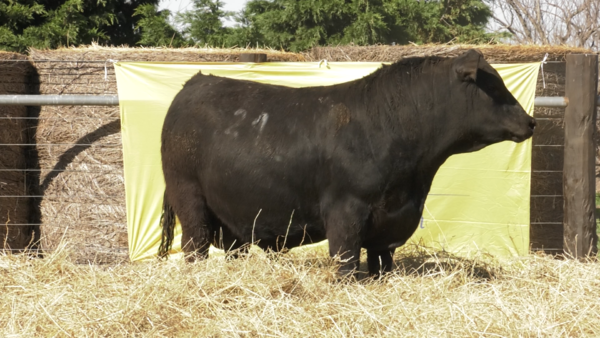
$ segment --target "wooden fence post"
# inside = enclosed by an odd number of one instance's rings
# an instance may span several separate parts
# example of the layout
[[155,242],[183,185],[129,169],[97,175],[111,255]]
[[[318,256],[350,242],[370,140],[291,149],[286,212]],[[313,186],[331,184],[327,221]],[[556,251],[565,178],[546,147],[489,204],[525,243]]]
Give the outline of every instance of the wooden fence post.
[[239,57],[239,61],[242,62],[254,62],[258,63],[261,62],[267,62],[267,54],[257,53],[259,54],[245,53],[241,53]]
[[597,255],[597,239],[595,219],[595,149],[594,134],[596,126],[596,101],[598,81],[598,55],[573,54],[566,57],[566,93],[569,103],[565,111],[564,122],[565,133],[563,183],[564,211],[564,252],[576,258],[581,258],[587,255]]

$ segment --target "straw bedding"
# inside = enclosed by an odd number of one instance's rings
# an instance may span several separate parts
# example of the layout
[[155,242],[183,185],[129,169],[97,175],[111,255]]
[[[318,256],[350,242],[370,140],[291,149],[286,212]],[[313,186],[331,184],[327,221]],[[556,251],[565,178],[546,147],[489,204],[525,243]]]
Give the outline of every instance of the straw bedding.
[[[39,194],[45,196],[40,200],[42,240],[43,248],[52,252],[63,238],[73,244],[80,261],[115,262],[126,258],[127,242],[119,113],[117,107],[45,106],[39,112],[39,123],[36,127],[37,161],[41,170]],[[30,50],[30,56],[39,74],[39,94],[117,94],[113,66],[106,60],[134,61],[208,62],[237,61],[239,53],[267,53],[269,61],[314,61],[324,59],[331,61],[394,61],[402,57],[432,55],[449,56],[457,55],[470,48],[479,48],[491,62],[524,62],[541,61],[547,52],[551,61],[564,61],[565,54],[585,51],[568,47],[437,45],[420,46],[318,47],[302,54],[285,53],[271,50],[215,49],[106,48],[93,45],[88,47],[51,50]],[[532,198],[531,221],[537,225],[532,225],[532,244],[534,250],[543,249],[549,252],[559,252],[562,248],[562,226],[553,224],[562,221],[562,198]],[[558,117],[544,122],[540,129],[546,132],[536,134],[533,144],[562,144],[562,110],[536,109],[536,117]],[[564,95],[564,64],[545,65],[546,89],[543,89],[541,74],[538,83],[538,95]],[[559,166],[562,171],[562,147],[534,147],[533,170],[547,171]],[[532,194],[547,195],[562,195],[562,172],[550,174],[533,173]]]
[[[9,196],[27,196],[26,179],[26,172],[21,170],[26,168],[26,155],[24,146],[17,145],[13,146],[0,145],[0,249],[22,249],[30,243],[32,227],[22,226],[29,223],[29,217],[30,203],[29,199],[21,197],[6,197]],[[13,53],[0,52],[0,94],[28,94],[28,78],[32,70],[31,64],[27,62],[12,62],[16,60],[28,60],[25,56]],[[26,124],[27,108],[22,106],[0,106],[0,144],[27,144],[27,135]]]
[[381,281],[364,280],[338,283],[334,281],[334,267],[324,251],[291,252],[285,255],[270,255],[258,251],[234,261],[221,256],[190,264],[174,260],[107,266],[74,264],[63,246],[43,260],[32,260],[23,255],[0,256],[0,337],[52,336],[72,337],[344,337],[597,337],[600,333],[600,306],[595,295],[600,294],[600,263],[590,261],[556,260],[548,256],[532,255],[524,258],[499,262],[489,258],[461,259],[441,253],[433,254],[422,249],[404,248],[395,256],[398,269]]

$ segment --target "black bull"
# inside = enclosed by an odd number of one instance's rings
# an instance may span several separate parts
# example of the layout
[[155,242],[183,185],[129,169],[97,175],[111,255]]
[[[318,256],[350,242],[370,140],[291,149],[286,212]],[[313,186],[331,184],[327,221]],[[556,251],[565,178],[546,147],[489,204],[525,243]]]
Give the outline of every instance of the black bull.
[[159,255],[164,257],[171,248],[176,213],[182,225],[182,245],[184,252],[206,257],[210,243],[226,250],[237,249],[253,242],[263,249],[279,250],[328,239],[330,255],[342,258],[341,274],[357,268],[361,247],[366,248],[369,273],[391,270],[393,251],[405,243],[418,227],[426,198],[437,170],[453,154],[476,151],[488,145],[507,140],[520,142],[532,136],[536,121],[527,114],[506,87],[499,75],[476,50],[472,50],[454,58],[408,58],[382,68],[359,80],[327,87],[292,88],[198,74],[188,81],[172,102],[165,119],[162,134],[162,163],[166,185],[162,224],[163,234]]

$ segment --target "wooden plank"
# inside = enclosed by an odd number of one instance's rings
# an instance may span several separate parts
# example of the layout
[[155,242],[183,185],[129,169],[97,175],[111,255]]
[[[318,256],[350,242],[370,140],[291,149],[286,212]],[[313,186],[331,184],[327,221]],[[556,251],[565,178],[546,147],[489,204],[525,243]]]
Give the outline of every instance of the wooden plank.
[[534,110],[534,115],[532,115],[536,118],[543,118],[562,119],[564,116],[564,112],[565,108],[551,107],[535,107]]
[[531,224],[530,229],[530,246],[532,251],[543,251],[552,254],[562,253],[563,249],[563,234],[564,230],[562,224],[546,223],[541,224]]
[[562,119],[537,119],[537,126],[536,126],[532,141],[533,145],[564,145],[564,128]]
[[548,195],[557,195],[562,196],[563,192],[563,175],[562,171],[552,172],[545,172],[533,171],[531,174],[531,196]]
[[244,54],[240,54],[239,58],[240,62],[253,62],[257,63],[262,62],[267,62],[267,54],[263,54],[259,53],[256,54],[252,53],[242,53]]
[[566,65],[565,61],[558,63],[548,63],[543,65],[543,74],[541,70],[538,74],[536,89],[536,96],[565,96],[565,87]]
[[[565,96],[565,78],[566,64],[562,62],[560,63],[548,63],[543,66],[543,78],[541,70],[539,73],[536,89],[536,96]],[[562,118],[564,115],[564,108],[534,107],[534,117],[539,118]]]
[[564,202],[562,197],[534,197],[532,196],[530,200],[530,219],[531,223],[559,223],[563,222],[564,215],[563,210],[563,206]]
[[564,163],[563,175],[564,193],[564,251],[576,258],[580,258],[590,254],[595,256],[597,252],[597,238],[595,220],[595,150],[594,133],[596,126],[596,100],[598,81],[598,55],[578,54],[569,54],[567,60],[565,91],[570,103],[566,109],[564,118],[565,128]]
[[542,147],[534,146],[532,150],[532,171],[562,171],[564,166],[563,164],[564,154],[564,150],[562,146]]

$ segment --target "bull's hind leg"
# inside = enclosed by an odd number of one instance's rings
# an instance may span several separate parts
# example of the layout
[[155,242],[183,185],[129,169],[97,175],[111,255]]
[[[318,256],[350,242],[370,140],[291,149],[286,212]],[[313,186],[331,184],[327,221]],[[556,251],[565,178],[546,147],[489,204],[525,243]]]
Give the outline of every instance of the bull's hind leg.
[[197,258],[207,258],[210,245],[210,226],[207,222],[205,201],[201,191],[200,185],[194,180],[186,180],[180,177],[169,177],[165,174],[166,181],[172,184],[167,183],[166,192],[167,197],[180,221],[182,229],[182,236],[181,245],[188,261],[193,261]]
[[367,259],[369,274],[375,277],[379,277],[382,272],[390,272],[393,268],[393,256],[396,249],[386,250],[373,250],[367,249]]

